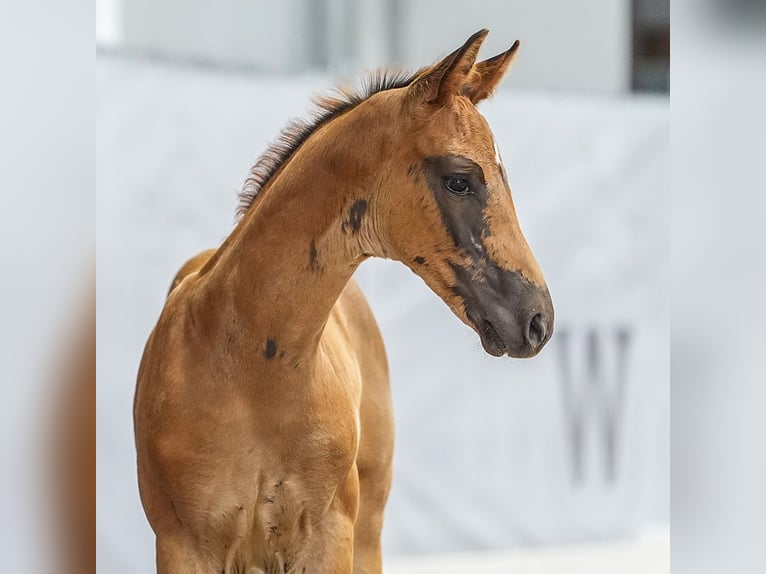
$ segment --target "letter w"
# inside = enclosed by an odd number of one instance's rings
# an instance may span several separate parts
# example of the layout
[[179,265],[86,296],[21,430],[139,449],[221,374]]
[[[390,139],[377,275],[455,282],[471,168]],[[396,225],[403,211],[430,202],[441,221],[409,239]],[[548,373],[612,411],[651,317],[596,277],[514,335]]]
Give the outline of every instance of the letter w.
[[[572,339],[570,331],[559,332],[558,343],[562,379],[565,422],[568,438],[572,479],[575,484],[581,484],[584,478],[585,430],[596,426],[600,431],[596,443],[602,447],[606,481],[612,485],[616,478],[618,427],[623,411],[626,375],[627,349],[630,337],[627,329],[619,327],[614,334],[614,345],[604,346],[604,337],[598,338],[596,328],[591,328],[586,333],[584,373],[579,382],[575,385],[570,354]],[[613,382],[607,385],[604,351],[607,347],[613,353],[611,362]]]

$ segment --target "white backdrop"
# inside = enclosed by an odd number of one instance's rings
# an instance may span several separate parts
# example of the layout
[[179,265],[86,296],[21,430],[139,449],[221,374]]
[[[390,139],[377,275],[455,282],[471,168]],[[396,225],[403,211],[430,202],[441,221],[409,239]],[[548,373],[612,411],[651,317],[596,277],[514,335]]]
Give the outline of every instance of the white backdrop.
[[355,70],[390,61],[417,69],[456,48],[473,33],[486,26],[492,30],[483,47],[490,56],[506,50],[516,38],[520,38],[525,52],[515,65],[516,86],[607,94],[625,93],[630,89],[631,65],[631,0],[580,0],[576,2],[552,0],[322,0],[97,0],[97,42],[102,46],[218,65],[250,68],[267,73],[297,72],[316,69]]
[[[395,262],[366,262],[357,274],[382,328],[390,360],[397,430],[394,485],[387,512],[383,550],[389,555],[475,550],[638,536],[648,526],[668,521],[668,322],[665,278],[668,259],[668,107],[665,99],[594,99],[508,91],[482,106],[501,148],[522,226],[545,274],[556,306],[556,335],[540,357],[526,362],[485,356],[478,340],[415,275]],[[97,60],[98,320],[98,568],[114,574],[152,571],[153,537],[141,509],[136,486],[131,411],[135,375],[145,339],[157,317],[173,274],[190,255],[220,243],[232,227],[236,194],[250,165],[288,118],[305,112],[311,91],[330,85],[326,78],[262,79],[173,69],[105,58]],[[588,377],[587,340],[595,332],[595,360],[604,376]],[[573,384],[573,399],[566,399],[565,382]],[[623,355],[616,332],[626,332]]]

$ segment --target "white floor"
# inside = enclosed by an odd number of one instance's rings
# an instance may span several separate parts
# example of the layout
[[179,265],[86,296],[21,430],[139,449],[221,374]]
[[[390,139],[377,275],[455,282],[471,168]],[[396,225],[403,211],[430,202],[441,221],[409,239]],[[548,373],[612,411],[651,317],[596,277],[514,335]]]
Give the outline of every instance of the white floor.
[[462,574],[478,572],[482,574],[665,574],[670,572],[669,564],[670,552],[668,532],[637,540],[595,544],[584,544],[547,547],[501,552],[487,552],[471,554],[446,554],[435,557],[426,556],[408,559],[388,559],[384,570],[386,574]]

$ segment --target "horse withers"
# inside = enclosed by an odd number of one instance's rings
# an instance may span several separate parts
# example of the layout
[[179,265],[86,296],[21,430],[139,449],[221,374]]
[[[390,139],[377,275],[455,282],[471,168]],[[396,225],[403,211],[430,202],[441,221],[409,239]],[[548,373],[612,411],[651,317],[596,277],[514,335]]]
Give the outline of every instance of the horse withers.
[[239,223],[220,247],[198,255],[181,269],[146,345],[138,376],[134,412],[139,484],[143,507],[156,536],[157,569],[160,574],[381,573],[381,527],[391,481],[394,432],[385,350],[375,319],[351,276],[362,261],[373,256],[398,260],[418,274],[458,317],[477,332],[486,351],[494,356],[533,357],[552,336],[554,311],[545,281],[520,229],[505,172],[492,132],[475,105],[492,94],[515,56],[519,44],[488,60],[475,62],[486,31],[482,30],[438,63],[410,75],[378,74],[359,92],[343,89],[318,101],[318,113],[312,120],[292,123],[256,163],[242,193]]

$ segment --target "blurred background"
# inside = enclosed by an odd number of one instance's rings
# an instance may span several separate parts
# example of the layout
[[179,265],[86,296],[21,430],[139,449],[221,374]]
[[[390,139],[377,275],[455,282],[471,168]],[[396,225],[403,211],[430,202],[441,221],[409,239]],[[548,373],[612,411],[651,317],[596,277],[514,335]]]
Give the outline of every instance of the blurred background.
[[98,568],[113,574],[152,571],[153,537],[137,497],[131,409],[136,372],[143,345],[160,312],[171,279],[182,263],[200,250],[220,244],[233,227],[236,195],[251,165],[290,117],[306,115],[312,93],[361,78],[363,71],[385,65],[418,68],[446,55],[482,26],[491,29],[480,58],[492,56],[521,39],[520,55],[493,100],[480,104],[501,148],[521,225],[548,281],[556,310],[556,333],[542,354],[530,362],[486,357],[478,340],[416,276],[392,261],[368,260],[356,273],[379,321],[388,350],[397,427],[394,484],[386,514],[384,545],[388,572],[668,572],[669,468],[669,10],[668,0],[322,0],[97,0],[97,271],[98,293],[97,496]]

